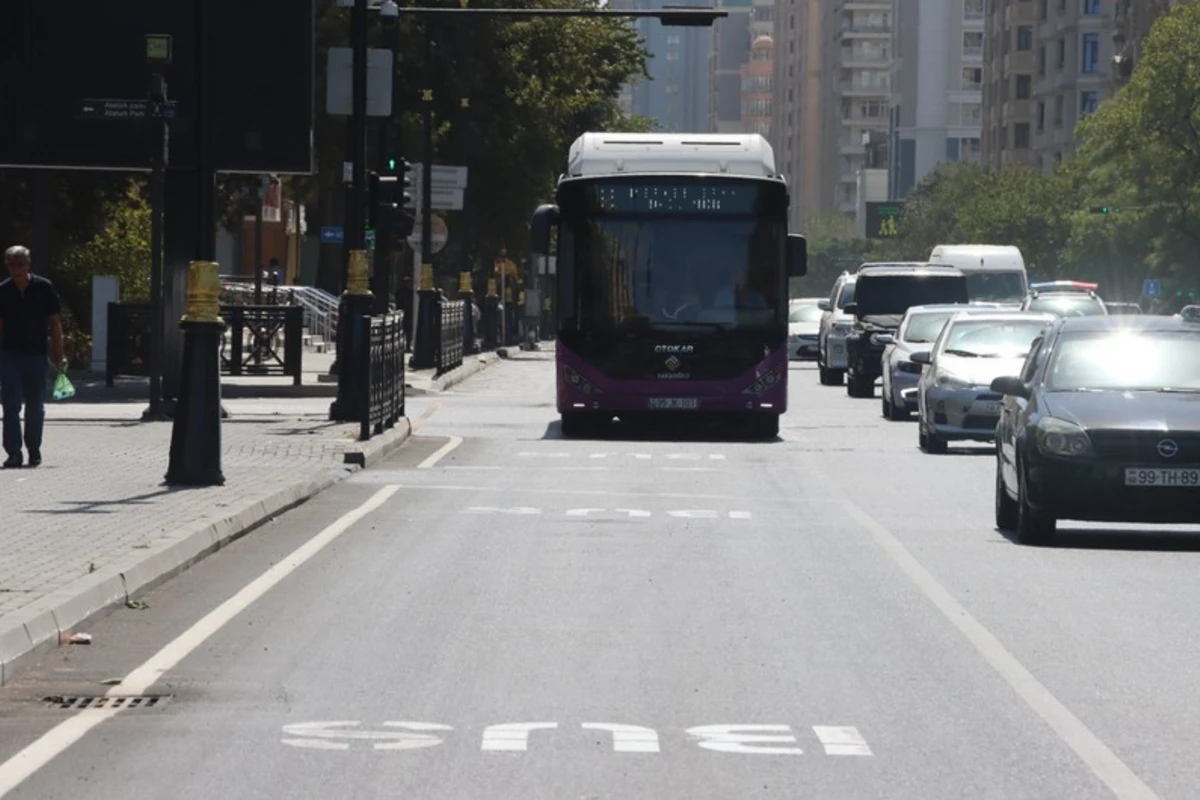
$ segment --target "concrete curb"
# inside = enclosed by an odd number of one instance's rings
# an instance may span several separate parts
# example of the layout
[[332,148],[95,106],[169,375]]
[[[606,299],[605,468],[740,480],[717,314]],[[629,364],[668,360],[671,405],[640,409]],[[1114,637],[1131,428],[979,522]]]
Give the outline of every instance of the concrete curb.
[[209,555],[388,455],[411,435],[411,422],[406,418],[394,428],[364,443],[357,443],[344,455],[347,465],[331,467],[315,478],[297,482],[243,508],[216,522],[202,525],[183,536],[148,552],[133,553],[54,592],[17,611],[0,618],[0,686],[9,684],[20,674],[37,663],[40,658],[60,645],[65,636],[177,575]]
[[441,376],[433,378],[430,384],[430,391],[442,392],[449,388],[462,382],[501,360],[502,356],[497,353],[484,352],[474,355],[466,356],[461,366]]

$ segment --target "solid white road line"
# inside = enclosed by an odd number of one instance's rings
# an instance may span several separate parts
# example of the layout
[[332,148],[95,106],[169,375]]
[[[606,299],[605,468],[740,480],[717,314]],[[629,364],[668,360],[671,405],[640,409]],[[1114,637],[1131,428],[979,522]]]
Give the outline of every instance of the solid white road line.
[[1120,800],[1161,800],[1156,793],[1146,784],[1094,733],[1024,667],[984,625],[974,618],[934,576],[924,568],[891,531],[860,508],[820,473],[812,472],[814,477],[842,507],[847,515],[859,523],[945,618],[955,626],[1034,713],[1041,717],[1111,791]]
[[445,456],[462,444],[464,438],[451,436],[446,443],[417,466],[418,469],[427,469],[431,468],[435,465]]
[[[110,697],[136,695],[146,691],[171,669],[239,614],[366,516],[381,507],[401,487],[390,485],[381,488],[360,506],[342,516],[240,590],[134,670],[106,694]],[[59,724],[0,765],[0,798],[6,795],[101,723],[119,713],[124,707],[84,710]]]

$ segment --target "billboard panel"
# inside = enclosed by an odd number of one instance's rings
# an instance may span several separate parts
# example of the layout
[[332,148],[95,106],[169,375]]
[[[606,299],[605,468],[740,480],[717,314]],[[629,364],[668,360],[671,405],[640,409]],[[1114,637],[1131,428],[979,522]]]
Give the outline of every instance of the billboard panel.
[[[153,0],[104,0],[70,4],[69,10],[44,0],[9,0],[0,13],[0,27],[7,31],[6,46],[0,50],[0,145],[0,166],[76,169],[139,170],[149,169],[150,129],[136,106],[95,104],[96,100],[145,100],[153,67],[147,60],[147,34],[170,35],[172,62],[161,68],[166,78],[169,98],[177,103],[171,122],[170,167],[186,169],[195,165],[195,55],[194,3]],[[223,172],[310,173],[313,166],[314,0],[208,0],[211,18],[214,140],[216,167]],[[165,52],[159,38],[155,52]]]

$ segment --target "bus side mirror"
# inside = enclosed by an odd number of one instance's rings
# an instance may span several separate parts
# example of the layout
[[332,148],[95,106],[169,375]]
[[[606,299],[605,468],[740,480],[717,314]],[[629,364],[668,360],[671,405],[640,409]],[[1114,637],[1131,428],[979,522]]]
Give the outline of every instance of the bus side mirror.
[[804,277],[807,272],[807,245],[806,238],[800,234],[789,234],[787,238],[787,245],[788,277]]
[[560,217],[560,211],[558,205],[548,204],[540,205],[535,211],[531,221],[529,251],[535,255],[542,256],[550,255],[551,232],[558,224]]

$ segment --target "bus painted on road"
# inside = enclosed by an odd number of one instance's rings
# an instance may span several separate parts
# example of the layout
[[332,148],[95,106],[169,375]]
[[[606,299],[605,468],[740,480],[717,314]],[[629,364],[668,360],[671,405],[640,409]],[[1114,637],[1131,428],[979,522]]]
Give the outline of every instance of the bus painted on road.
[[619,417],[623,420],[652,419],[662,415],[687,415],[766,438],[777,436],[780,415],[787,410],[788,279],[806,274],[805,238],[787,232],[789,193],[785,180],[776,173],[772,148],[761,135],[585,133],[570,146],[567,172],[558,180],[555,204],[538,207],[531,224],[531,251],[536,255],[557,255],[557,405],[565,437],[587,436]]

